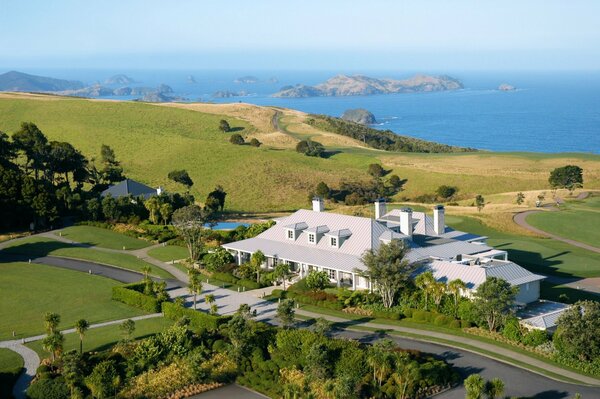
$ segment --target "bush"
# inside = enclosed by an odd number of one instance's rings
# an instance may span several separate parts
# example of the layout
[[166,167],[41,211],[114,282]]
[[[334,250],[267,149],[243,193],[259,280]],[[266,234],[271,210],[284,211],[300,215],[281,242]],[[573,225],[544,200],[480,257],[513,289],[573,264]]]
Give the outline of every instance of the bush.
[[320,143],[314,141],[310,140],[303,140],[299,142],[296,146],[296,151],[304,154],[308,156],[321,157],[324,155],[325,150],[324,146]]
[[223,282],[234,284],[238,284],[239,279],[231,274],[230,273],[217,272],[213,273],[212,273],[211,277],[217,280],[219,280]]
[[450,328],[457,328],[455,329],[461,328],[461,322],[462,321],[454,319],[456,320],[452,320],[449,325]]
[[468,328],[472,327],[472,323],[470,321],[466,320],[460,320],[460,327],[463,328]]
[[193,309],[185,308],[177,304],[170,302],[162,302],[162,311],[165,317],[175,321],[179,320],[186,315],[190,321],[189,327],[196,332],[205,330],[214,331],[227,319],[215,316],[199,311]]
[[236,133],[236,134],[231,135],[230,140],[229,138],[230,143],[237,145],[242,145],[245,143],[244,139],[241,135]]
[[523,337],[520,324],[516,318],[510,318],[505,324],[501,332],[503,336],[511,341],[516,342],[521,342]]
[[433,320],[433,315],[431,312],[422,310],[414,310],[412,316],[413,320],[417,321],[430,322]]
[[536,347],[545,343],[548,341],[548,336],[546,332],[541,330],[531,330],[523,336],[522,343],[528,346]]
[[260,147],[262,144],[258,139],[254,138],[253,137],[250,141],[250,146],[255,147]]
[[400,311],[384,310],[374,310],[372,315],[376,318],[381,318],[395,320],[399,320],[403,318],[403,313],[399,312]]
[[59,377],[59,378],[39,380],[32,384],[30,386],[27,390],[27,397],[30,399],[67,399],[71,396],[63,377]]
[[284,291],[280,289],[274,289],[273,291],[272,289],[271,296],[274,298],[285,298],[286,295],[285,294],[286,291]]
[[454,319],[448,316],[444,315],[440,315],[434,318],[434,325],[439,326],[449,326],[452,321],[454,321]]
[[246,279],[241,279],[237,281],[237,285],[241,286],[247,289],[247,290],[251,290],[258,289],[263,287],[263,285],[252,280]]
[[138,308],[151,313],[157,313],[161,311],[161,302],[152,296],[146,295],[130,287],[139,285],[139,283],[129,285],[112,287],[112,299]]

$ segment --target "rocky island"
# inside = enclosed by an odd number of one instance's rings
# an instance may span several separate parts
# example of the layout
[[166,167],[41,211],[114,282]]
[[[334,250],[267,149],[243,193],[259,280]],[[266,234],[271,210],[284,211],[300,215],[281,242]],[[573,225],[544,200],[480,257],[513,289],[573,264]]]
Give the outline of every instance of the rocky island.
[[498,88],[499,91],[515,91],[516,89],[516,87],[512,85],[505,83],[501,84],[500,84]]
[[346,110],[343,114],[341,118],[347,121],[358,123],[364,125],[368,125],[376,123],[376,118],[372,113],[365,109],[359,108],[361,109],[352,109]]
[[239,97],[248,96],[248,92],[247,92],[243,90],[238,92],[234,92],[226,90],[222,90],[224,91],[217,91],[212,94],[213,99],[214,98],[224,98]]
[[242,76],[244,77],[240,77],[234,80],[234,83],[249,84],[254,84],[259,82],[259,80],[257,77],[253,76]]
[[381,94],[403,93],[426,92],[442,91],[462,89],[463,85],[458,79],[448,76],[440,76],[416,75],[410,78],[402,80],[374,78],[362,75],[338,75],[322,83],[315,86],[300,85],[283,87],[279,92],[273,94],[273,97],[281,97],[294,98],[324,96],[351,96]]
[[117,74],[105,80],[104,84],[107,85],[128,85],[136,82],[135,81],[134,79],[124,74]]

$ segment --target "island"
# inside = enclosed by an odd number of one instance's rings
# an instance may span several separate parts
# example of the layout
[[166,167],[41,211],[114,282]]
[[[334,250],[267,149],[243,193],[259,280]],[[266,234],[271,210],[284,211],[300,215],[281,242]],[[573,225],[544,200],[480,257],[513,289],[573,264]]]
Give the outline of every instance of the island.
[[259,82],[259,80],[257,77],[253,76],[244,76],[238,78],[233,81],[234,83],[249,84],[254,84]]
[[516,87],[507,83],[503,83],[499,85],[498,88],[499,91],[515,91],[516,89]]
[[376,118],[372,113],[365,109],[360,108],[358,109],[352,109],[346,110],[343,114],[341,118],[347,121],[358,123],[364,125],[376,124]]
[[338,75],[326,81],[315,86],[311,86],[299,84],[295,86],[287,86],[278,92],[272,95],[273,97],[290,98],[315,97],[318,96],[351,96],[381,94],[404,93],[427,92],[455,90],[462,89],[464,85],[457,79],[446,75],[438,76],[434,76],[418,74],[410,78],[402,80],[374,78],[362,75]]
[[10,71],[0,75],[0,91],[29,92],[52,92],[66,90],[75,90],[84,87],[83,83],[79,81],[73,81],[28,74],[16,71]]
[[213,99],[214,98],[222,98],[241,97],[246,96],[249,94],[247,92],[243,90],[238,92],[234,92],[226,90],[222,90],[224,91],[217,91],[212,94]]
[[136,82],[135,81],[134,79],[124,74],[117,74],[105,80],[104,84],[109,85],[128,85]]
[[198,82],[194,79],[196,78],[192,75],[188,75],[186,79],[187,83],[191,84],[195,84]]

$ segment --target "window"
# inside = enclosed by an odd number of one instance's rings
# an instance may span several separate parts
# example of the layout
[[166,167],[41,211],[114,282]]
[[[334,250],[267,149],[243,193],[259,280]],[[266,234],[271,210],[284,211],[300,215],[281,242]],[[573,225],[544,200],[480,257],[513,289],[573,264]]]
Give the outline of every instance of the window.
[[293,240],[294,238],[294,231],[292,230],[288,230],[287,235],[288,239]]
[[336,278],[336,271],[332,269],[324,269],[328,274],[328,275],[331,280],[335,280]]
[[315,234],[311,234],[313,233],[309,234],[308,235],[308,242],[311,243],[315,243]]
[[336,247],[337,247],[337,238],[335,237],[331,237],[331,246]]

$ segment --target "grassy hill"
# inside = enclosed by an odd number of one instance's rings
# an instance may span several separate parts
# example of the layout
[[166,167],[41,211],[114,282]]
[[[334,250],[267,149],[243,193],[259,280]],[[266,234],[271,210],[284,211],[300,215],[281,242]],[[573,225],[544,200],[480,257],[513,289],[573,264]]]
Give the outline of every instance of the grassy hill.
[[[367,165],[381,162],[385,168],[408,180],[403,191],[396,196],[398,200],[433,192],[441,183],[459,186],[461,198],[467,199],[479,193],[486,195],[510,191],[546,189],[548,172],[554,167],[572,163],[583,167],[586,188],[600,188],[600,156],[579,154],[486,153],[427,154],[391,152],[367,148],[362,142],[307,124],[308,115],[298,111],[244,104],[172,104],[158,105],[130,102],[89,100],[37,95],[0,93],[0,130],[10,133],[16,131],[22,121],[33,121],[50,139],[69,141],[89,157],[98,156],[101,144],[108,144],[114,148],[129,177],[153,186],[161,185],[172,190],[183,190],[167,179],[167,172],[176,169],[187,169],[195,183],[192,192],[201,201],[216,184],[221,184],[228,193],[226,208],[233,211],[255,212],[289,210],[306,206],[308,192],[321,180],[334,188],[343,180],[368,179]],[[307,157],[293,151],[297,141],[308,137],[323,143],[329,150],[340,151],[327,159]],[[229,144],[229,135],[218,131],[219,119],[227,119],[232,127],[248,139],[256,136],[264,145],[259,148]],[[280,129],[272,127],[276,118]]]

